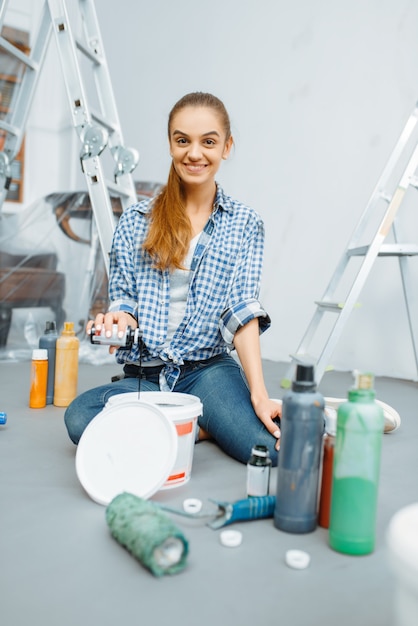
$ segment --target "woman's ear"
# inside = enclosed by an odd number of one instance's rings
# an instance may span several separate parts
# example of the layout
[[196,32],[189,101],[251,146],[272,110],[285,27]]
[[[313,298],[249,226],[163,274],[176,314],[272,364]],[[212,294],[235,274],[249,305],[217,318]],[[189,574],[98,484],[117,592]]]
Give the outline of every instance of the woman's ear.
[[226,141],[222,157],[222,159],[226,160],[228,157],[230,153],[234,142],[232,137],[231,135],[227,141]]

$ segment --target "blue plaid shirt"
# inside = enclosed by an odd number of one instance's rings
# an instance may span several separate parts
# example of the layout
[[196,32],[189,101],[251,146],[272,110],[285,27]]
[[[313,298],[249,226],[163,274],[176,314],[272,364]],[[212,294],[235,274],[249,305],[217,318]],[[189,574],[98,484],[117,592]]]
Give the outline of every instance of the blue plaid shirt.
[[[259,318],[260,333],[270,327],[270,318],[258,300],[264,248],[264,225],[259,215],[253,210],[225,195],[218,185],[213,211],[197,243],[191,266],[191,277],[185,315],[170,343],[166,346],[170,298],[170,270],[156,270],[149,255],[144,253],[142,247],[148,229],[152,200],[144,200],[125,210],[121,216],[115,231],[110,259],[110,276],[109,281],[110,311],[126,311],[135,315],[143,334],[144,350],[142,359],[144,363],[158,358],[165,362],[160,381],[162,390],[173,389],[180,373],[180,366],[186,361],[204,360],[222,353],[228,353],[233,347],[233,339],[237,330],[254,318]],[[117,350],[118,363],[139,363],[139,348],[135,344],[131,350]]]

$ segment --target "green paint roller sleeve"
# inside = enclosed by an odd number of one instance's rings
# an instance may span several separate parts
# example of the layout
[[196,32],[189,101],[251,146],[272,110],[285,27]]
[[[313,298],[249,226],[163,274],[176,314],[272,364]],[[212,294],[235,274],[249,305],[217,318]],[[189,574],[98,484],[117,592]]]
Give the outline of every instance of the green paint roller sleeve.
[[150,570],[152,574],[158,577],[167,574],[174,574],[181,571],[186,565],[188,550],[188,543],[182,532],[175,525],[172,521],[157,505],[129,493],[122,493],[115,497],[106,508],[106,520],[113,538],[123,546],[145,567]]

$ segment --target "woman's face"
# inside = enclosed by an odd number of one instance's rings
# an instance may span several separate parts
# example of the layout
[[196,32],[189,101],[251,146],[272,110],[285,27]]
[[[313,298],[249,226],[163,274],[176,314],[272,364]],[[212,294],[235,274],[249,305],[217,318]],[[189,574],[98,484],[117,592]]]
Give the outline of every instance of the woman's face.
[[227,140],[219,115],[210,107],[196,107],[190,106],[182,109],[174,115],[170,129],[169,144],[175,170],[185,185],[201,185],[213,183],[222,159],[226,159],[231,151],[233,141],[231,137]]

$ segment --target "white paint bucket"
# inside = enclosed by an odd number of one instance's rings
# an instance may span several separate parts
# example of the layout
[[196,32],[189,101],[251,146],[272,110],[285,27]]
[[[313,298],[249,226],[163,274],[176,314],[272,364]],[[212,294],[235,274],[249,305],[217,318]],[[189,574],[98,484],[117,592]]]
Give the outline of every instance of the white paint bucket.
[[138,400],[155,406],[173,421],[178,437],[178,447],[176,460],[168,478],[160,489],[164,490],[183,485],[188,482],[191,475],[198,417],[202,415],[202,405],[199,398],[194,395],[174,392],[148,391],[141,391],[138,398],[138,392],[132,392],[111,396],[107,402],[105,407]]
[[394,611],[395,622],[396,626],[417,626],[418,620],[418,502],[400,509],[391,519],[387,533],[387,542],[391,567],[396,579]]

